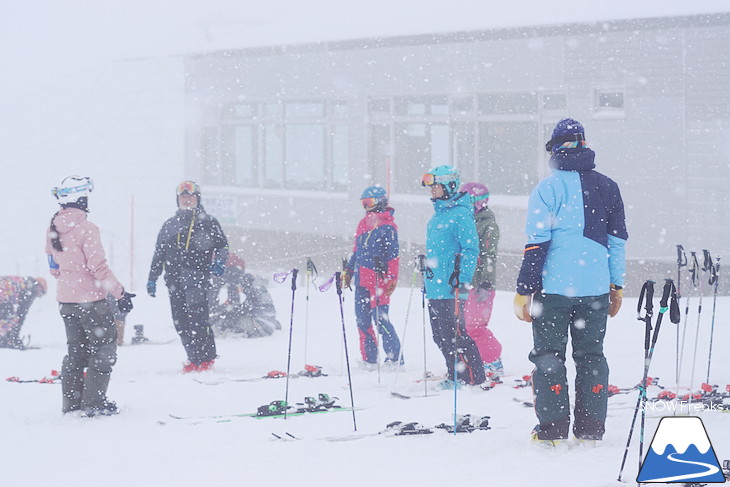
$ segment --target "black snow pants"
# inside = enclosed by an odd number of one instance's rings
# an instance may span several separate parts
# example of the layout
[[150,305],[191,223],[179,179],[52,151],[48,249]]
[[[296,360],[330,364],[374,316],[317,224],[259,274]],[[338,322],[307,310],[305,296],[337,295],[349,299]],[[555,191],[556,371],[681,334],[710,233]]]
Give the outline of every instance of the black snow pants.
[[554,439],[567,438],[570,424],[570,405],[565,363],[569,332],[572,339],[572,356],[576,366],[575,402],[573,432],[578,439],[603,439],[607,409],[609,368],[603,352],[603,342],[606,330],[608,303],[608,294],[585,297],[568,297],[552,294],[536,294],[534,300],[542,310],[532,321],[534,345],[528,359],[536,365],[532,375],[535,400],[535,409],[539,422],[538,439]]
[[457,379],[469,384],[480,384],[484,382],[486,377],[482,359],[475,343],[466,332],[464,317],[464,310],[465,300],[459,299],[459,310],[458,319],[455,313],[454,299],[434,299],[429,301],[429,311],[432,330],[434,340],[444,356],[448,372],[449,378],[454,379],[454,354],[457,353]]
[[68,352],[63,360],[62,371],[62,380],[63,400],[62,409],[64,413],[77,410],[102,409],[106,406],[106,394],[113,365],[116,363],[116,341],[117,335],[112,311],[105,300],[88,303],[59,303],[59,309],[65,324]]
[[175,328],[181,340],[189,361],[197,365],[214,360],[217,355],[214,335],[209,323],[209,310],[207,280],[197,280],[184,282],[168,282],[168,288],[170,299],[172,316]]

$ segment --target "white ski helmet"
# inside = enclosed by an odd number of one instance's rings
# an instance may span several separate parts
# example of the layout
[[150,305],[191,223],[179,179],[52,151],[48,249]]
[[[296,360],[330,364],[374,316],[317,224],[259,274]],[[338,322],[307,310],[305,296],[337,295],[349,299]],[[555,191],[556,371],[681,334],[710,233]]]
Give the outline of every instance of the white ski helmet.
[[57,199],[60,205],[64,205],[78,203],[81,198],[88,198],[89,194],[93,191],[94,186],[91,178],[74,175],[70,175],[63,179],[59,186],[53,188],[52,193]]

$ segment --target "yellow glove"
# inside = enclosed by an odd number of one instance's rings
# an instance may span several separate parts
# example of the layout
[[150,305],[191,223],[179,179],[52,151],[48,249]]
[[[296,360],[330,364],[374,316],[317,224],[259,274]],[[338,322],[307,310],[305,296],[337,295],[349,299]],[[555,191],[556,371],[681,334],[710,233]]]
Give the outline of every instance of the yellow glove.
[[623,288],[618,288],[613,284],[611,284],[611,288],[609,293],[609,297],[608,316],[612,317],[616,316],[620,309],[622,304],[623,292]]
[[514,312],[518,319],[522,321],[529,322],[533,322],[532,317],[530,313],[530,309],[532,297],[532,295],[522,295],[516,292],[513,303]]
[[343,288],[350,288],[351,280],[352,276],[346,271],[348,270],[344,270],[341,274],[341,284]]

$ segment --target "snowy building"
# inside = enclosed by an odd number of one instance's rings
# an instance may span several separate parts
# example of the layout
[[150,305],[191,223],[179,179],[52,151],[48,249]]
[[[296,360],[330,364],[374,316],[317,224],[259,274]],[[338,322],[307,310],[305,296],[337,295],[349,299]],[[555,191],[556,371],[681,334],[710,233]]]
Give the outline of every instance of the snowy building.
[[186,56],[186,173],[199,179],[206,189],[207,205],[234,237],[232,242],[257,262],[314,255],[333,262],[348,253],[355,226],[362,213],[358,199],[363,188],[377,182],[389,190],[404,248],[414,254],[425,241],[425,225],[433,210],[427,192],[420,185],[420,176],[432,166],[447,163],[459,166],[463,180],[487,183],[502,232],[503,267],[500,288],[511,288],[523,246],[526,200],[533,185],[549,171],[544,145],[556,121],[568,115],[584,123],[589,146],[596,151],[597,169],[618,181],[625,200],[630,238],[628,248],[630,288],[647,278],[660,278],[674,269],[676,243],[690,250],[710,249],[714,255],[726,255],[730,249],[730,231],[724,223],[730,175],[730,12],[473,30],[249,47]]

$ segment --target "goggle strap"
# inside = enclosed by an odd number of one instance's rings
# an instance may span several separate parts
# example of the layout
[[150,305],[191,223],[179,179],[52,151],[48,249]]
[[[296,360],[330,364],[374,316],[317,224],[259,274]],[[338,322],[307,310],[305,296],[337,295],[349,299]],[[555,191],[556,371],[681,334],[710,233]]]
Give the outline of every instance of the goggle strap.
[[472,195],[472,201],[475,202],[481,201],[490,197],[490,193],[486,193],[486,194],[475,196],[476,195]]

